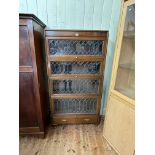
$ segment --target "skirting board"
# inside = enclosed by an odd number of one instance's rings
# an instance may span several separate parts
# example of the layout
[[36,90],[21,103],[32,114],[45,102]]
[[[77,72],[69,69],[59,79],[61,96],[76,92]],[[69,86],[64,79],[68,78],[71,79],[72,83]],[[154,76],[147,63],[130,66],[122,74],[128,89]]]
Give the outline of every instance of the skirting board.
[[42,138],[46,137],[45,136],[45,132],[31,132],[29,133],[21,133],[18,135],[23,136],[36,136]]

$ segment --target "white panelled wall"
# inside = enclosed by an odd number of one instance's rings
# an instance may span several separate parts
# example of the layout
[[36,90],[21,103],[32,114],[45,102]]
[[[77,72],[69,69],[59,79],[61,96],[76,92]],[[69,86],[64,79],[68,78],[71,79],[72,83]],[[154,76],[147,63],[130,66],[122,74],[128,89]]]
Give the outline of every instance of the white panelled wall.
[[114,52],[116,36],[120,12],[121,0],[19,0],[19,12],[22,13],[33,13],[47,25],[47,28],[54,29],[71,29],[94,30],[108,30],[109,32],[108,48],[106,62],[104,77],[103,89],[103,93],[101,109],[101,114],[105,114],[106,105],[109,87],[110,82],[111,72],[112,65]]
[[57,28],[64,29],[80,29],[99,30],[103,30],[101,29],[108,30],[109,28],[109,24],[110,24],[112,8],[114,0],[20,0],[20,12],[23,13],[32,13],[39,17],[47,26],[47,27],[57,29]]

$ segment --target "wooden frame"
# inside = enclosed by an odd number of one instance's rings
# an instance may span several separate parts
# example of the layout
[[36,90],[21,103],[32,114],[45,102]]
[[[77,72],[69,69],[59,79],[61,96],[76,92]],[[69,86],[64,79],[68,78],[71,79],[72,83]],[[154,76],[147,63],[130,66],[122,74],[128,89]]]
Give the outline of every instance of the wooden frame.
[[122,14],[120,19],[120,23],[118,31],[117,36],[119,36],[117,40],[116,41],[116,46],[115,50],[114,59],[112,71],[111,82],[109,92],[113,91],[111,92],[113,93],[121,98],[125,98],[123,99],[128,100],[128,102],[132,105],[136,104],[135,103],[135,101],[127,96],[126,96],[123,94],[119,92],[114,89],[115,86],[117,73],[119,61],[120,53],[121,44],[122,44],[123,33],[125,20],[127,7],[130,5],[135,3],[135,0],[128,0],[130,1],[125,1],[127,2],[123,3],[123,7],[122,5],[123,8],[122,11],[121,15]]
[[[98,95],[94,94],[51,94],[53,92],[49,91],[49,93],[51,104],[51,109],[53,120],[52,118],[53,124],[58,123],[62,124],[79,123],[98,123],[99,117],[100,108],[102,92],[103,78],[104,78],[103,73],[105,64],[107,45],[107,35],[108,37],[107,31],[83,31],[77,30],[79,31],[73,30],[45,30],[45,37],[46,53],[47,67],[47,71],[49,79],[49,90],[54,87],[52,86],[51,80],[75,79],[92,79],[99,80]],[[104,43],[102,47],[102,55],[57,55],[50,55],[49,52],[48,39],[57,40],[100,40],[104,41]],[[61,98],[90,98],[96,98],[97,100],[96,114],[91,115],[88,121],[84,121],[85,116],[89,117],[89,114],[68,114],[64,115],[60,114],[54,114],[54,99],[58,99]],[[79,61],[86,62],[84,61],[93,62],[98,61],[102,64],[100,64],[100,69],[98,74],[53,74],[51,73],[50,62],[53,62],[52,61],[56,62],[60,62],[64,61],[68,62],[72,61],[79,62]],[[66,121],[62,123],[63,117],[67,118],[67,121]],[[94,116],[95,116],[95,119],[90,119]],[[70,117],[74,117],[71,120]]]
[[111,80],[108,97],[108,101],[106,111],[104,124],[103,135],[112,147],[116,150],[118,154],[122,154],[129,155],[134,154],[134,116],[135,104],[135,100],[121,93],[115,89],[116,80],[117,72],[119,64],[119,61],[121,50],[122,41],[124,28],[127,9],[127,7],[135,3],[135,1],[133,0],[129,0],[127,1],[122,1],[121,11],[120,16],[119,25],[117,33],[117,37],[115,49],[114,59],[113,63]]

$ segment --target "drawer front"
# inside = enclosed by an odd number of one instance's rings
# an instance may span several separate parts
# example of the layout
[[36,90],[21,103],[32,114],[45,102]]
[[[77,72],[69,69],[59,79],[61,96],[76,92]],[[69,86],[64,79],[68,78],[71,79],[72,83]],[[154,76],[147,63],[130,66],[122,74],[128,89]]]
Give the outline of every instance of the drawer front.
[[51,74],[99,74],[101,64],[102,63],[97,61],[95,62],[88,62],[90,61],[82,62],[78,61],[80,62],[71,61],[73,62],[67,62],[61,61],[63,62],[51,62],[50,64]]
[[99,92],[99,80],[85,79],[80,79],[72,80],[74,79],[69,79],[67,80],[51,80],[50,88],[51,92],[51,94],[76,94],[87,93],[91,93],[98,94]]
[[98,123],[99,121],[99,117],[96,115],[81,115],[83,116],[79,115],[66,115],[61,116],[53,116],[52,123],[53,124],[80,124],[83,123],[81,124],[89,123],[87,124]]
[[72,113],[77,114],[94,114],[96,113],[97,103],[97,99],[95,98],[80,98],[74,99],[74,98],[72,99],[53,99],[54,109],[54,113],[57,114],[74,114]]
[[102,50],[104,43],[104,41],[102,40],[55,40],[49,39],[48,41],[49,51],[49,55],[102,55]]

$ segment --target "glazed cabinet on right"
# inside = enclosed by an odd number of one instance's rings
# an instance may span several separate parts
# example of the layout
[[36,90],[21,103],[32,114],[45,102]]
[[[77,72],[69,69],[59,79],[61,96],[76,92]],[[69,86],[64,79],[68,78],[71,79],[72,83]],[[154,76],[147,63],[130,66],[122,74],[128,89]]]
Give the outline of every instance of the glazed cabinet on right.
[[134,0],[128,0],[122,2],[122,7],[120,17],[120,21],[118,31],[113,64],[111,80],[108,99],[107,108],[105,116],[105,120],[104,124],[103,135],[106,139],[112,146],[120,155],[133,155],[135,152],[135,95],[135,4]]

